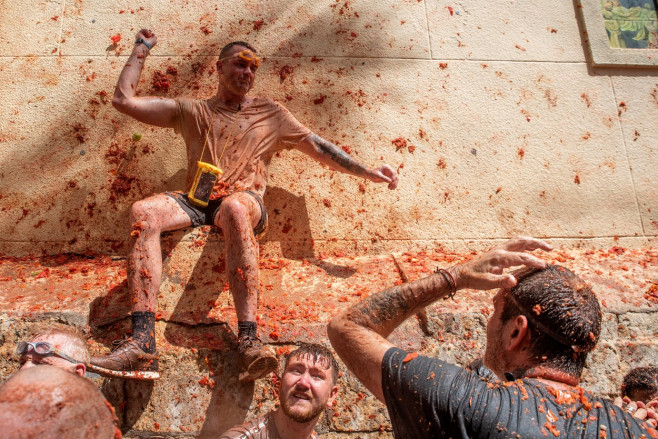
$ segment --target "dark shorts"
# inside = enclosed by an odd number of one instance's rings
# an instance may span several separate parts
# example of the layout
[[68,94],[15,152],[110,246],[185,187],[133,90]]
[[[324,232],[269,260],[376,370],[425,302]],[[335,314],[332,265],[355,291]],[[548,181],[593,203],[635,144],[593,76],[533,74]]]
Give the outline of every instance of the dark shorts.
[[[197,227],[203,225],[207,225],[214,226],[214,220],[218,212],[224,197],[218,199],[210,200],[206,207],[201,207],[194,204],[188,199],[188,194],[180,192],[165,192],[166,195],[176,200],[179,205],[187,214],[192,222],[192,226]],[[244,192],[249,194],[255,198],[261,209],[261,217],[257,225],[253,230],[255,237],[260,238],[266,232],[267,228],[268,217],[264,203],[260,196],[252,191],[246,190]]]

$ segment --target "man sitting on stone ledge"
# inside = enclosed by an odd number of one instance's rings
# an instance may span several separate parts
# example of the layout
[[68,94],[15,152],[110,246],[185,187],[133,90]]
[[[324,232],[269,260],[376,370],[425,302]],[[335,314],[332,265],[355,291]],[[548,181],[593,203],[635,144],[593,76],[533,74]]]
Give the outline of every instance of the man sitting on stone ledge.
[[84,377],[86,373],[86,366],[90,360],[90,355],[88,347],[80,331],[74,328],[61,325],[50,325],[41,329],[39,329],[29,342],[22,341],[17,344],[17,352],[22,370],[42,364],[48,364],[77,374]]
[[122,437],[120,431],[117,427],[113,409],[93,383],[77,375],[49,365],[38,365],[18,372],[0,386],[0,437],[4,439],[30,439],[34,438],[45,439],[117,439]]
[[[274,350],[263,345],[258,338],[256,316],[260,284],[257,238],[266,230],[267,216],[263,201],[268,175],[268,166],[274,154],[284,149],[296,149],[331,168],[376,182],[387,183],[390,190],[397,186],[397,174],[389,165],[366,168],[335,145],[315,134],[295,119],[283,105],[266,98],[248,96],[261,60],[252,46],[244,42],[230,42],[221,51],[217,62],[218,90],[212,98],[203,100],[137,96],[137,87],[145,60],[158,41],[151,30],[140,30],[136,36],[136,44],[119,77],[112,103],[119,111],[147,124],[174,129],[185,140],[188,162],[186,189],[192,196],[182,192],[171,192],[155,195],[133,204],[130,219],[133,227],[131,247],[128,258],[128,281],[132,304],[132,335],[107,356],[91,358],[94,371],[105,375],[138,379],[154,379],[159,377],[154,331],[158,292],[162,276],[160,233],[195,226],[209,225],[221,228],[225,242],[226,271],[238,318],[238,348],[241,366],[240,381],[251,381],[262,377],[275,370],[278,363]],[[197,161],[209,163],[223,170],[214,187],[208,171],[197,174]],[[212,168],[200,164],[206,171]]]
[[[597,397],[577,385],[588,354],[597,344],[601,327],[601,310],[597,299],[589,286],[565,267],[549,265],[529,252],[538,249],[549,251],[552,246],[538,239],[518,237],[467,262],[437,272],[417,281],[393,287],[359,302],[333,319],[328,328],[329,337],[337,353],[347,366],[375,396],[386,404],[395,435],[399,438],[459,437],[522,437],[642,438],[658,437],[658,432],[615,405],[610,400]],[[483,377],[478,374],[479,367],[468,370],[440,360],[406,352],[396,347],[385,338],[406,319],[441,298],[449,298],[462,288],[485,290],[500,288],[493,299],[494,311],[488,321],[484,363],[496,376]],[[527,268],[503,275],[503,269],[522,265]]]
[[283,373],[280,380],[279,397],[279,408],[270,412],[266,415],[244,424],[230,429],[223,434],[220,439],[318,439],[314,429],[325,409],[331,406],[337,394],[338,364],[329,350],[321,345],[313,344],[302,344],[299,348],[290,353],[286,358]]

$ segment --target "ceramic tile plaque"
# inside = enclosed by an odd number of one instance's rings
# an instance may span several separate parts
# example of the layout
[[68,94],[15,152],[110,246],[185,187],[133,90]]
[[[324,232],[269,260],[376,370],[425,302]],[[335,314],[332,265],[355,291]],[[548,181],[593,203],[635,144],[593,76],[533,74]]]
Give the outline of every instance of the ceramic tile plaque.
[[577,5],[582,14],[585,33],[585,39],[589,48],[591,63],[595,66],[658,66],[658,30],[657,5],[656,0],[581,0]]

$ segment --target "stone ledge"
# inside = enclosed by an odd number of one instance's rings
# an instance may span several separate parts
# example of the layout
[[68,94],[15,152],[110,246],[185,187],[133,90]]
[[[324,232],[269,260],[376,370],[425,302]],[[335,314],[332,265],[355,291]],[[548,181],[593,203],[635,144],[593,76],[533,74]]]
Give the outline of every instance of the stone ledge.
[[[261,255],[265,257],[295,259],[312,258],[374,256],[382,254],[411,251],[413,252],[432,251],[440,248],[455,252],[467,253],[474,250],[479,251],[504,242],[507,238],[491,238],[471,236],[453,239],[388,239],[377,237],[364,240],[360,239],[286,239],[286,235],[279,233],[277,237],[269,232],[261,242]],[[36,241],[32,240],[20,241],[0,241],[0,255],[26,256],[35,255],[57,255],[63,253],[86,254],[91,251],[95,254],[99,253],[117,256],[126,249],[124,240],[113,241],[92,239],[71,244],[67,241]],[[633,249],[655,248],[658,243],[658,236],[654,235],[641,236],[577,237],[550,238],[550,242],[557,246],[574,249],[608,249],[615,246]],[[200,241],[214,243],[222,250],[222,237],[219,232],[201,229],[185,229],[162,236],[164,241],[174,246],[179,241],[191,243]]]
[[[174,240],[163,245],[165,273],[160,293],[156,330],[163,378],[154,384],[95,378],[96,382],[115,407],[127,437],[212,437],[229,427],[270,410],[276,401],[276,376],[243,387],[237,381],[234,310],[223,270],[220,243],[195,244],[195,240]],[[25,338],[34,321],[56,321],[80,326],[87,334],[94,354],[108,350],[113,339],[120,338],[130,325],[124,262],[117,258],[61,255],[49,257],[0,258],[0,376],[3,380],[17,369],[12,353],[17,341]],[[448,266],[472,257],[472,253],[433,250],[371,256],[294,259],[266,257],[260,258],[262,291],[259,319],[261,337],[283,354],[299,341],[314,341],[328,345],[325,326],[332,316],[355,301],[397,283],[414,280],[430,273],[437,266]],[[616,395],[622,375],[633,366],[658,363],[658,346],[655,341],[658,313],[658,252],[655,248],[635,249],[612,246],[606,249],[559,249],[542,257],[573,269],[594,285],[604,309],[604,328],[601,343],[591,355],[584,386],[605,395]],[[453,300],[440,301],[427,309],[427,319],[410,319],[390,336],[395,344],[464,365],[482,354],[486,338],[486,321],[491,312],[491,292],[465,290]],[[325,437],[363,438],[390,437],[390,426],[384,405],[375,400],[352,375],[344,370],[339,382],[340,390],[336,406],[324,418],[319,428]]]

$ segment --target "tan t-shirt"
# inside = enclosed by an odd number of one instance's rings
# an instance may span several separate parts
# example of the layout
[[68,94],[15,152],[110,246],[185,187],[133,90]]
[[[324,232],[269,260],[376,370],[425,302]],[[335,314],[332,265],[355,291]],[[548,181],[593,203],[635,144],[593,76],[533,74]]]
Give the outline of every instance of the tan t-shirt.
[[[187,149],[188,166],[186,184],[186,190],[190,190],[197,167],[197,161],[201,160],[217,166],[224,171],[214,188],[212,198],[226,195],[237,191],[250,190],[263,196],[267,182],[269,164],[274,153],[281,150],[293,148],[311,134],[310,130],[300,123],[294,117],[283,105],[266,98],[254,98],[246,104],[239,113],[214,97],[207,100],[177,99],[178,110],[175,131],[183,136]],[[207,130],[212,119],[212,124],[203,158],[200,158]],[[234,122],[233,128],[229,139],[229,133]]]

